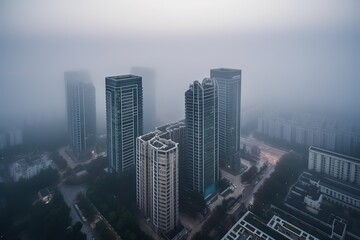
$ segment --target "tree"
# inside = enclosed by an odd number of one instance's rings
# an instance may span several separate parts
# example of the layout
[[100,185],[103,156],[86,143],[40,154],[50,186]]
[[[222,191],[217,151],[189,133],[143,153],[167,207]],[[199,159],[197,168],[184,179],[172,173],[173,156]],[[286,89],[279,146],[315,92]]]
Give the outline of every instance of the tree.
[[31,236],[35,239],[60,239],[59,237],[64,235],[65,231],[70,224],[71,220],[70,215],[70,208],[66,204],[60,192],[56,190],[54,194],[53,198],[49,204],[43,204],[42,202],[38,202],[30,208],[30,215],[28,223],[28,229]]
[[66,231],[65,236],[64,234],[65,239],[70,240],[86,240],[86,233],[85,235],[82,231],[81,233],[81,229],[83,225],[82,223],[78,221],[70,228]]
[[[134,175],[120,176],[114,175],[103,175],[98,177],[90,187],[87,192],[87,196],[96,207],[108,221],[120,236],[125,239],[129,238],[142,239],[146,240],[151,238],[143,232],[142,232],[140,228],[134,212],[131,211],[135,208],[135,179]],[[112,236],[104,228],[104,224],[101,220],[96,226],[97,231],[101,238],[102,239],[112,239]]]
[[241,175],[241,181],[245,183],[251,183],[249,182],[253,181],[257,174],[257,167],[255,166],[251,166],[246,172]]
[[289,188],[297,179],[300,174],[305,170],[306,166],[306,161],[299,155],[294,152],[289,152],[291,153],[286,154],[280,159],[275,168],[275,170],[267,180],[263,184],[260,188],[255,194],[254,198],[253,211],[261,215],[264,209],[268,208],[272,204],[284,199],[287,193]]

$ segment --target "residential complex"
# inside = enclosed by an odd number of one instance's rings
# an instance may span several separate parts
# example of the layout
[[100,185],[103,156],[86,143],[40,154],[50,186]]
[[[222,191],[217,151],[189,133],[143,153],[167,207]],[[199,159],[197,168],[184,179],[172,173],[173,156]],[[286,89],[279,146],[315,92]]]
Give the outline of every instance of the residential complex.
[[9,166],[10,175],[12,178],[15,183],[21,179],[29,179],[37,175],[38,174],[43,170],[48,168],[51,167],[52,161],[47,153],[43,153],[45,154],[31,156],[29,157],[22,157]]
[[241,70],[237,69],[221,68],[210,70],[210,78],[215,79],[218,86],[218,103],[219,139],[219,155],[220,165],[225,166],[233,170],[238,170],[240,167],[240,154],[239,156],[240,147],[241,111]]
[[353,184],[337,179],[333,177],[318,173],[313,172],[305,172],[300,175],[297,182],[292,186],[285,200],[284,204],[279,204],[277,209],[279,213],[283,213],[292,217],[296,221],[300,221],[314,227],[317,231],[323,235],[322,239],[360,239],[360,235],[359,222],[356,216],[360,211],[360,189],[358,185]]
[[94,86],[90,80],[90,77],[88,73],[84,71],[68,71],[64,73],[64,77],[66,86],[67,108],[68,126],[69,146],[72,153],[75,157],[80,158],[89,153],[95,148],[96,138],[96,117],[95,94],[95,90]]
[[313,114],[299,113],[289,114],[291,115],[272,114],[265,116],[265,115],[258,118],[258,125],[257,132],[265,136],[275,139],[306,146],[313,146],[347,154],[354,154],[356,148],[360,146],[360,126],[355,123],[350,123],[346,121],[342,121],[329,117],[321,116]]
[[310,147],[309,150],[308,169],[334,177],[355,184],[360,185],[360,159],[355,158],[323,149],[315,147]]
[[155,231],[159,233],[168,233],[175,229],[178,223],[179,213],[179,187],[178,144],[173,141],[159,137],[158,132],[152,132],[137,138],[136,173],[136,193],[137,205],[141,212],[145,217],[149,218]]
[[360,211],[360,187],[352,184],[329,177],[321,176],[308,172],[304,172],[299,178],[298,182],[294,186],[291,191],[291,193],[295,194],[304,199],[304,203],[308,206],[314,209],[319,210],[321,209],[321,205],[324,200],[335,202],[338,204]]
[[135,165],[136,151],[136,137],[143,135],[143,97],[142,78],[134,75],[121,75],[121,76],[106,77],[106,110],[107,132],[107,154],[111,171],[114,171],[121,174],[133,170]]
[[213,79],[205,78],[202,82],[196,81],[189,87],[185,94],[185,112],[186,134],[186,141],[187,165],[186,170],[188,187],[192,190],[201,193],[206,198],[216,191],[216,184],[219,179],[219,154],[218,101],[218,91],[217,82]]

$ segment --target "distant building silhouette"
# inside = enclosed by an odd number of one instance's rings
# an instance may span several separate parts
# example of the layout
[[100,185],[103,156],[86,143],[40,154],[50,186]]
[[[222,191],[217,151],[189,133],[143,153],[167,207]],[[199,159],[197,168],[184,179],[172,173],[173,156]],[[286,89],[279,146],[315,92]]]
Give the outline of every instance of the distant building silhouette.
[[264,114],[258,118],[258,123],[257,132],[264,136],[293,144],[303,145],[308,147],[313,146],[353,156],[359,157],[360,141],[360,123],[339,119],[319,114],[315,114],[303,112],[295,112],[288,114],[282,114],[275,112],[268,114]]
[[21,129],[11,129],[13,130],[8,130],[4,132],[1,132],[0,130],[0,150],[6,149],[6,148],[15,146],[20,145],[23,143],[23,133]]
[[150,222],[158,233],[168,233],[176,228],[179,220],[179,193],[178,144],[173,141],[162,138],[158,136],[158,130],[144,135],[137,138],[136,171],[136,193],[137,205],[139,209],[145,217],[150,218]]
[[219,160],[218,113],[218,89],[216,81],[212,79],[205,78],[201,83],[197,81],[190,85],[189,90],[186,91],[185,96],[185,115],[186,131],[187,175],[187,179],[189,188],[202,194],[206,198],[216,191],[216,184],[219,179]]
[[137,66],[131,68],[131,73],[142,77],[143,91],[143,102],[144,106],[143,111],[144,109],[143,115],[144,113],[144,132],[149,132],[153,130],[156,126],[156,88],[155,71],[151,68]]
[[124,173],[133,170],[135,165],[136,151],[136,138],[143,134],[143,109],[142,78],[134,75],[121,75],[121,76],[106,77],[106,108],[107,130],[107,154],[111,171],[114,171],[118,173]]
[[96,119],[95,90],[94,86],[90,80],[90,77],[88,73],[84,71],[68,71],[64,73],[64,77],[66,86],[67,106],[68,127],[69,141],[69,145],[72,152],[76,157],[80,158],[94,149],[96,142]]
[[241,114],[241,70],[237,69],[221,68],[210,70],[210,78],[215,79],[218,85],[219,111],[219,153],[220,165],[227,167],[233,170],[239,170],[240,166],[240,141],[241,119],[240,112]]

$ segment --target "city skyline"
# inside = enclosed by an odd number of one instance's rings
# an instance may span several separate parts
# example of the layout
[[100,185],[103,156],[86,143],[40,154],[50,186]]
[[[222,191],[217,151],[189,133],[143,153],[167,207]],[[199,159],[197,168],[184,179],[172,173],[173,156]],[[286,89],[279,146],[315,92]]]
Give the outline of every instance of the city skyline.
[[[175,109],[183,108],[182,92],[187,90],[188,80],[209,76],[209,69],[225,66],[231,68],[241,67],[246,73],[247,82],[243,82],[243,107],[267,103],[272,106],[292,108],[299,107],[358,115],[352,104],[360,101],[358,93],[360,72],[356,64],[359,60],[360,21],[358,12],[359,2],[355,0],[337,1],[293,1],[277,0],[269,4],[258,1],[234,1],[206,3],[202,0],[195,10],[188,1],[176,1],[162,6],[159,0],[145,4],[160,14],[155,18],[137,18],[138,11],[132,2],[111,3],[106,7],[98,0],[85,4],[81,1],[69,7],[67,2],[52,4],[46,1],[36,0],[31,3],[7,1],[1,3],[0,36],[2,40],[0,62],[0,107],[4,113],[0,117],[1,125],[20,125],[24,117],[41,118],[50,115],[61,123],[66,117],[66,106],[62,99],[65,92],[63,84],[63,72],[67,69],[90,69],[96,90],[98,131],[105,134],[105,91],[103,83],[103,77],[129,72],[134,65],[155,69],[159,93],[155,98],[160,125],[183,118]],[[143,28],[130,31],[123,25],[134,24]],[[45,87],[50,97],[40,90]],[[127,17],[126,21],[115,21]],[[12,99],[11,106],[6,99]],[[143,9],[145,16],[150,14]],[[228,14],[237,10],[237,14]],[[41,11],[45,6],[48,11]],[[160,31],[153,31],[156,26]],[[181,29],[174,27],[181,25]]]
[[205,240],[263,239],[270,240],[345,240],[360,239],[360,67],[360,0],[210,0],[120,0],[99,1],[73,0],[2,0],[0,7],[0,239],[53,240]]

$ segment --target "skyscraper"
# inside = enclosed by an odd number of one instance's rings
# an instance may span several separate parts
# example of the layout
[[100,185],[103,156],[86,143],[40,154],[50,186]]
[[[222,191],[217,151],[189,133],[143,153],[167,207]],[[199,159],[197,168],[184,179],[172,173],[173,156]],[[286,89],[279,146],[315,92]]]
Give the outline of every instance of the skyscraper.
[[151,68],[137,66],[131,68],[131,73],[140,76],[142,76],[142,81],[144,92],[143,90],[144,116],[144,132],[148,132],[153,131],[153,130],[156,126],[156,88],[155,71]]
[[240,115],[241,107],[241,70],[237,69],[221,68],[210,70],[210,77],[216,80],[218,86],[219,108],[219,157],[221,166],[225,166],[233,170],[238,170],[240,166],[240,157],[239,153],[240,149],[240,137],[241,119]]
[[219,147],[218,128],[218,96],[217,91],[218,89],[216,81],[212,79],[205,78],[201,83],[197,81],[190,85],[189,90],[186,91],[185,96],[185,120],[186,126],[187,178],[189,188],[202,194],[206,198],[214,192],[215,192],[216,183],[219,179],[219,158],[218,151]]
[[152,224],[155,230],[160,233],[168,233],[176,228],[178,221],[179,196],[178,169],[178,144],[170,140],[165,139],[158,136],[157,132],[152,132],[137,138],[136,182],[136,192],[137,206],[145,217],[149,217]]
[[70,150],[76,157],[81,158],[92,150],[94,149],[96,141],[96,117],[95,94],[95,89],[91,81],[88,73],[84,71],[68,71],[64,73],[64,77],[66,86],[67,106],[68,126],[69,142]]
[[143,104],[142,81],[141,77],[133,75],[124,75],[120,76],[106,77],[106,107],[107,129],[107,153],[110,169],[118,173],[124,173],[133,170],[135,165],[136,151],[136,138],[143,134]]

